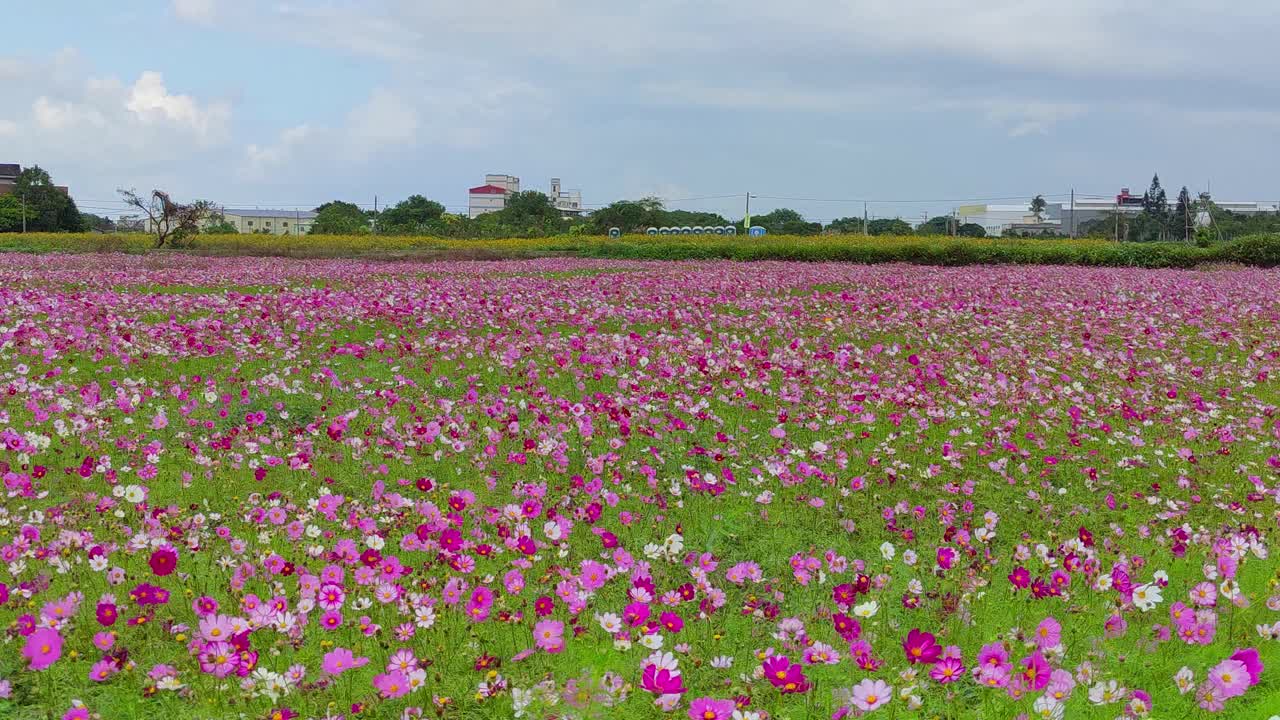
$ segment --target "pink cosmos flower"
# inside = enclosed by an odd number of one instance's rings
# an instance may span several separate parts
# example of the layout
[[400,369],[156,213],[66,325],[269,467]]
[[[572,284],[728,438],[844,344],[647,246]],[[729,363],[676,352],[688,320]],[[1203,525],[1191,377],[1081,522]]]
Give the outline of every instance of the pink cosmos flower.
[[1224,700],[1241,695],[1251,686],[1251,676],[1245,664],[1241,661],[1230,658],[1222,661],[1211,669],[1208,673],[1209,680],[1216,686],[1219,697]]
[[964,677],[965,667],[963,663],[960,659],[951,657],[946,657],[935,663],[929,674],[932,679],[941,684],[947,684],[958,681]]
[[1057,620],[1052,617],[1047,617],[1036,628],[1034,634],[1034,641],[1039,649],[1044,650],[1057,646],[1061,643],[1061,625]]
[[46,628],[39,628],[27,636],[22,652],[23,657],[27,659],[31,670],[38,671],[46,669],[60,658],[63,645],[63,639],[56,631]]
[[390,673],[376,675],[373,681],[373,685],[379,692],[381,697],[389,699],[402,697],[410,691],[410,682],[408,676],[398,670]]
[[543,620],[536,623],[534,630],[535,645],[540,649],[552,654],[562,652],[565,646],[564,637],[564,623],[557,620]]
[[349,670],[365,666],[369,661],[368,657],[356,657],[351,650],[339,647],[323,655],[322,670],[329,675],[337,676]]
[[860,710],[864,712],[870,712],[888,703],[892,696],[893,688],[883,681],[878,679],[865,679],[852,687],[852,703]]
[[198,660],[202,672],[210,673],[218,677],[225,677],[230,674],[237,671],[240,665],[240,654],[230,643],[220,641],[207,644],[199,653]]

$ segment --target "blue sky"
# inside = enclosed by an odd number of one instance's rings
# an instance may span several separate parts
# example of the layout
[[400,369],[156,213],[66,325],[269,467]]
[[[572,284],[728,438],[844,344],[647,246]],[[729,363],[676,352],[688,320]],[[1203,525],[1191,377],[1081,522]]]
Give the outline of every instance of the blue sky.
[[333,198],[386,204],[419,192],[458,210],[486,171],[517,174],[528,189],[545,189],[552,175],[581,190],[588,205],[650,195],[689,200],[675,205],[741,215],[743,193],[808,200],[757,199],[753,211],[788,205],[817,220],[862,213],[861,199],[872,199],[871,214],[916,218],[982,197],[1018,204],[1036,193],[1114,194],[1122,185],[1141,190],[1157,170],[1167,187],[1207,188],[1224,201],[1280,199],[1280,83],[1272,49],[1280,24],[1271,0],[1239,0],[1223,7],[1177,0],[871,1],[650,0],[645,3],[566,0],[476,3],[394,0],[171,0],[106,4],[51,0],[8,11],[10,31],[0,57],[0,162],[40,163],[89,210],[112,213],[116,187],[163,188],[180,198],[208,198],[228,206],[308,207]]

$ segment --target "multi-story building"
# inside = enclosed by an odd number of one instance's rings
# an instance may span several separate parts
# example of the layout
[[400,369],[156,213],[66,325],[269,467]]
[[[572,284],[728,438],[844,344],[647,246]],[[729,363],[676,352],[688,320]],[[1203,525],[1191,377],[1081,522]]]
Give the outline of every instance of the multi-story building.
[[551,187],[550,198],[555,207],[564,215],[578,215],[583,212],[581,190],[563,190],[560,178],[551,178]]
[[485,184],[470,188],[468,192],[468,217],[474,218],[486,213],[498,211],[505,208],[507,199],[514,194],[520,192],[520,181],[518,177],[503,174],[486,174],[485,179]]

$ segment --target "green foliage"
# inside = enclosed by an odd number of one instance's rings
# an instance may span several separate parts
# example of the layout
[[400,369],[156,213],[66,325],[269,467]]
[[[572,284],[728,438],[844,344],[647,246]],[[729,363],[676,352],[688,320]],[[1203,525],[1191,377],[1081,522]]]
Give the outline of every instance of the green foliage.
[[986,230],[982,225],[974,223],[964,223],[957,228],[957,233],[960,237],[979,238],[986,237]]
[[81,212],[81,221],[82,225],[86,231],[107,232],[113,232],[116,228],[115,222],[108,217],[100,216],[90,213]]
[[936,216],[923,223],[916,228],[916,234],[923,235],[950,235],[952,227],[953,218],[946,216]]
[[778,208],[764,215],[753,216],[751,225],[764,227],[771,234],[807,236],[819,234],[823,229],[820,223],[806,221],[799,212],[788,208]]
[[221,234],[235,234],[239,232],[235,225],[226,220],[225,216],[220,212],[216,212],[210,215],[207,223],[200,228],[199,232],[212,235]]
[[[73,199],[65,192],[55,186],[48,172],[36,165],[23,170],[17,177],[10,194],[12,199],[0,206],[0,231],[13,232],[22,230],[24,212],[27,232],[83,232],[86,228]],[[12,221],[13,207],[16,202],[18,220],[15,225]]]
[[[275,255],[299,257],[332,257],[466,259],[491,259],[573,255],[579,257],[672,260],[720,258],[748,261],[762,260],[831,261],[866,263],[902,262],[929,265],[1014,264],[1189,268],[1208,263],[1231,262],[1261,267],[1280,267],[1280,234],[1262,234],[1200,248],[1184,242],[1131,243],[1084,239],[990,238],[834,235],[806,236],[769,235],[759,238],[708,235],[666,236],[629,235],[614,240],[571,229],[555,237],[455,239],[417,236],[346,235],[296,236],[204,236],[192,252],[211,255]],[[19,234],[0,236],[0,251],[45,252],[93,252],[101,249],[92,237],[69,234]],[[112,235],[118,242],[115,251],[140,253],[149,251],[152,238],[142,233]]]
[[1031,201],[1029,205],[1029,209],[1032,214],[1036,216],[1037,222],[1041,222],[1043,214],[1047,207],[1047,203],[1043,196],[1038,194]]
[[444,205],[416,194],[382,212],[377,219],[378,232],[390,234],[421,234],[428,233],[445,213]]
[[908,235],[912,233],[912,228],[907,222],[899,218],[881,218],[872,220],[868,224],[868,230],[869,234],[874,236],[887,235]]
[[825,229],[830,232],[845,234],[862,234],[864,231],[864,220],[860,217],[843,217],[832,221]]
[[659,199],[650,197],[635,201],[619,201],[592,212],[586,220],[592,232],[601,235],[607,234],[609,229],[616,227],[627,233],[644,233],[649,227],[726,226],[733,224],[722,216],[715,213],[678,210],[667,210]]
[[21,232],[22,228],[22,209],[20,200],[12,195],[0,195],[0,233]]
[[309,234],[316,235],[358,235],[371,233],[369,222],[369,215],[355,204],[341,201],[332,201],[315,208],[317,215],[311,226]]

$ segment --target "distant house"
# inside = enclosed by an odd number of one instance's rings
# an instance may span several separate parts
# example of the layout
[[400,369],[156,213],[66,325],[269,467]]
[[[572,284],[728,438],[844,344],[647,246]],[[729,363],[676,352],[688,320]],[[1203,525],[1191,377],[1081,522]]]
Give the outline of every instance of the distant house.
[[468,216],[473,219],[480,215],[505,209],[507,199],[514,194],[520,192],[520,181],[518,177],[502,174],[487,174],[485,178],[485,184],[468,189]]
[[[6,195],[12,193],[18,177],[22,173],[22,168],[20,164],[0,163],[0,195]],[[69,194],[69,186],[53,186],[64,194]]]
[[0,195],[8,194],[11,192],[22,169],[19,164],[0,164]]

